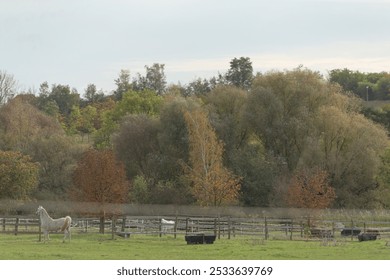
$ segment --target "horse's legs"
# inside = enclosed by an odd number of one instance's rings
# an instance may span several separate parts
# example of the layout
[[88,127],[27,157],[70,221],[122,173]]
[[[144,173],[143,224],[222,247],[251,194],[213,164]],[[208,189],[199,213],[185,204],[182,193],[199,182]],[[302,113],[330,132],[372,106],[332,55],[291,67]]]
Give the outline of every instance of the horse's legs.
[[49,241],[49,237],[48,232],[46,229],[44,232],[44,242]]
[[71,237],[71,235],[70,228],[64,230],[64,233],[63,244],[65,241],[67,237],[70,243]]

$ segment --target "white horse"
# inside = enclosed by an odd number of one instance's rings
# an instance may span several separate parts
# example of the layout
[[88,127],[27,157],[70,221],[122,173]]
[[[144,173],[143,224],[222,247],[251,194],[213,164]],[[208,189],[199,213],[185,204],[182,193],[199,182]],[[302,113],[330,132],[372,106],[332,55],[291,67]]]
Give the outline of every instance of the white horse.
[[168,220],[162,219],[161,220],[161,226],[162,232],[164,232],[165,233],[174,229],[175,221]]
[[38,214],[40,218],[41,224],[41,229],[43,230],[44,234],[44,241],[49,240],[49,232],[54,231],[59,231],[64,232],[64,234],[63,243],[67,237],[70,243],[71,235],[70,229],[71,223],[71,217],[69,216],[57,219],[52,219],[47,212],[42,206],[39,206],[37,211],[36,214]]

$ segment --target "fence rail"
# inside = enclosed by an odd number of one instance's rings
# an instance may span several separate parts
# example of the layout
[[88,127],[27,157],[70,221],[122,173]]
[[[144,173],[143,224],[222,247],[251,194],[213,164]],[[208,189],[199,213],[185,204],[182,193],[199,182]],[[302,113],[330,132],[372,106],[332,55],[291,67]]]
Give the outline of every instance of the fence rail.
[[[266,217],[262,218],[234,218],[229,216],[225,217],[203,217],[167,216],[163,217],[159,216],[126,216],[105,220],[104,227],[106,233],[111,233],[113,238],[117,235],[125,237],[137,234],[152,235],[162,236],[163,235],[172,235],[176,238],[179,235],[187,235],[193,233],[211,233],[217,236],[217,238],[234,238],[238,236],[255,236],[264,239],[276,239],[299,240],[311,238],[332,238],[357,239],[357,232],[378,232],[381,238],[390,239],[390,221],[375,221],[353,220],[346,221],[340,220],[326,220],[306,218],[299,219]],[[39,234],[40,239],[40,226],[39,219],[28,217],[16,216],[18,217],[4,217],[0,218],[0,233],[5,234]],[[100,229],[100,218],[74,218],[72,222],[72,229],[73,233],[98,233]],[[169,221],[173,221],[173,224],[164,224],[162,218]]]
[[9,217],[7,218],[0,218],[1,232],[1,233],[12,234],[31,234],[35,233],[36,234],[40,232],[40,224],[39,219],[28,218],[18,217]]

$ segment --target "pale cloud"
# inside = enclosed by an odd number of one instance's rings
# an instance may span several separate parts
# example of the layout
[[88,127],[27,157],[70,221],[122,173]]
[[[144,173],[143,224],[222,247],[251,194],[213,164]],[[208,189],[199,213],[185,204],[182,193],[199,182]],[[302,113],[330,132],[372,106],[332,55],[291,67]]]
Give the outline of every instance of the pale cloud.
[[168,81],[186,83],[196,78],[208,78],[227,71],[231,58],[244,56],[251,58],[255,71],[281,70],[294,68],[300,65],[323,72],[332,69],[345,67],[363,71],[390,71],[389,52],[390,0],[240,0],[146,0],[142,1],[130,0],[16,0],[12,1],[0,1],[0,32],[2,39],[0,46],[0,69],[12,73],[26,89],[31,86],[38,88],[41,82],[64,83],[76,88],[81,92],[90,82],[107,91],[115,88],[114,81],[121,69],[129,69],[133,77],[139,72],[144,73],[144,66],[159,63],[164,63]]
[[[326,74],[329,70],[341,68],[347,68],[364,72],[375,72],[388,71],[390,63],[390,41],[388,42],[375,43],[357,42],[341,42],[319,46],[311,47],[304,47],[281,51],[269,52],[249,53],[242,55],[250,58],[255,72],[264,72],[274,70],[283,71],[292,69],[302,65],[307,68]],[[229,63],[232,58],[241,56],[233,55],[209,59],[170,60],[166,64],[166,68],[169,73],[177,76],[180,72],[185,82],[197,78],[208,78],[227,71],[229,67]]]
[[388,51],[390,48],[390,42],[375,43],[357,42],[344,42],[312,47],[302,47],[301,49],[295,50],[289,53],[270,53],[257,55],[253,55],[253,63],[257,68],[265,70],[270,69],[290,69],[302,65],[311,69],[323,72],[338,68],[348,68],[365,72],[375,72],[388,71],[390,63],[390,54]]

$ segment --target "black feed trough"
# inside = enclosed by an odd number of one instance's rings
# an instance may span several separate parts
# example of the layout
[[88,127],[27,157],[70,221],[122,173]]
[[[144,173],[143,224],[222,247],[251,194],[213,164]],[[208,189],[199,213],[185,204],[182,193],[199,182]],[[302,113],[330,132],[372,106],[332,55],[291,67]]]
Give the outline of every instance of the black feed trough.
[[216,235],[212,234],[196,233],[198,234],[188,234],[185,236],[185,240],[187,243],[188,244],[213,244],[216,238]]
[[377,239],[377,235],[375,234],[366,233],[362,233],[358,235],[358,240],[361,241],[366,241],[375,240]]
[[378,230],[367,230],[367,232],[361,233],[358,236],[358,240],[360,241],[364,241],[377,240],[377,238],[380,238],[380,234]]

